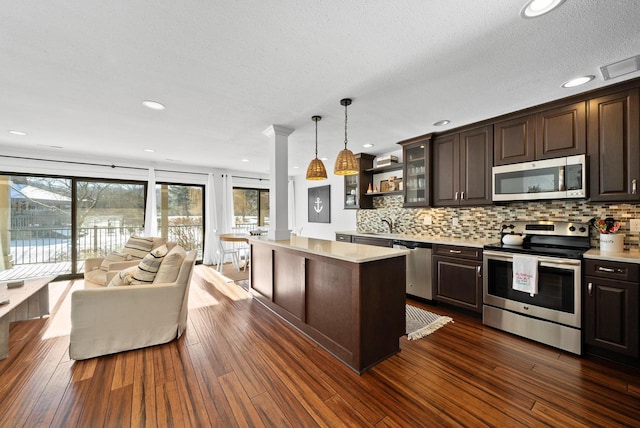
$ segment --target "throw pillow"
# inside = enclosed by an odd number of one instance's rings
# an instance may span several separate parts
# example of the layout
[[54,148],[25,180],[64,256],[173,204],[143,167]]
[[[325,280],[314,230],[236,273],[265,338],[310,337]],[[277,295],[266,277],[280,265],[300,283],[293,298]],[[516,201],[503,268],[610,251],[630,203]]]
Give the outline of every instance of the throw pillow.
[[132,277],[133,273],[137,268],[137,266],[134,266],[121,271],[113,277],[107,286],[110,287],[123,286],[127,286],[132,284]]
[[128,240],[124,248],[123,252],[131,255],[132,257],[140,259],[144,258],[151,250],[153,245],[153,237],[141,237],[136,235],[132,235]]
[[132,284],[149,284],[153,282],[158,271],[162,261],[167,254],[168,250],[166,245],[162,245],[148,253],[140,262],[137,267],[132,276]]
[[183,261],[186,256],[186,251],[181,246],[177,245],[170,250],[164,258],[154,279],[154,283],[172,283],[176,281]]
[[116,252],[112,252],[104,258],[99,268],[100,270],[107,271],[109,270],[109,266],[111,263],[118,262],[127,261],[131,259],[131,255],[129,254]]

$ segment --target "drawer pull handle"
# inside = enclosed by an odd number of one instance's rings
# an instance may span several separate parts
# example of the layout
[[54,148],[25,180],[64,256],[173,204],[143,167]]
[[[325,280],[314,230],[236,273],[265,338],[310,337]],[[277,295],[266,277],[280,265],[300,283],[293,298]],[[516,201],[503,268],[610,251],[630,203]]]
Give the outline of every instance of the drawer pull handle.
[[482,266],[478,266],[476,267],[477,275],[480,279],[482,276]]
[[615,273],[616,271],[616,270],[612,268],[608,268],[600,266],[598,267],[598,271],[603,272],[611,273]]
[[592,296],[593,289],[593,285],[592,283],[588,283],[588,292],[589,296]]
[[459,254],[463,251],[450,249],[449,252],[450,253],[457,254]]

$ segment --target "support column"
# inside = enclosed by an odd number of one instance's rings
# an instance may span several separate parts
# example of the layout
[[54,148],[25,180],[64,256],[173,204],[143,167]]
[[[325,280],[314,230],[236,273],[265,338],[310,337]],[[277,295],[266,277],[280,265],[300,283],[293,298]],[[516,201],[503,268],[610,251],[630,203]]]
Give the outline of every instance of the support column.
[[268,235],[268,240],[288,240],[290,237],[290,231],[288,228],[288,137],[294,130],[278,125],[272,125],[263,132],[269,139],[269,143],[270,187],[269,191],[270,199],[270,224]]
[[10,255],[10,237],[11,217],[10,176],[0,176],[0,271],[12,268],[12,265]]

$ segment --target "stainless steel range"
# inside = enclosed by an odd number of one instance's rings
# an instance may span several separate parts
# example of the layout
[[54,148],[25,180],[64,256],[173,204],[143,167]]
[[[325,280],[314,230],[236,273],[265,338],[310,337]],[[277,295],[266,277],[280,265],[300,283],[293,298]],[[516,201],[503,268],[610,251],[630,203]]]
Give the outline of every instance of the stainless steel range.
[[[582,255],[589,247],[589,223],[549,222],[533,222],[513,221],[501,225],[501,242],[485,246],[483,254],[484,273],[483,284],[483,323],[496,328],[577,354],[582,354],[581,337],[581,276]],[[513,257],[518,254],[537,258],[537,294],[513,289]],[[502,242],[518,243],[522,245],[507,245]]]

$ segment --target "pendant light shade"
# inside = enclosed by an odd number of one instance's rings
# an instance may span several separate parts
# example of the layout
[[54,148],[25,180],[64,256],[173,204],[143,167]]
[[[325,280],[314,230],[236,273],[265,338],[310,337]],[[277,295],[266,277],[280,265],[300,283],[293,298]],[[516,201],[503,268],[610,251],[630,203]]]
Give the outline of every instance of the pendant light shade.
[[345,107],[345,130],[344,149],[339,153],[334,166],[334,174],[346,176],[359,174],[358,163],[354,155],[347,147],[348,140],[347,139],[347,106],[351,104],[352,100],[347,98],[340,101],[340,104]]
[[307,180],[323,180],[327,179],[327,175],[325,167],[322,161],[318,157],[317,140],[318,142],[317,133],[318,121],[321,121],[321,116],[313,116],[312,119],[315,123],[315,157],[310,163],[307,170],[306,177]]

